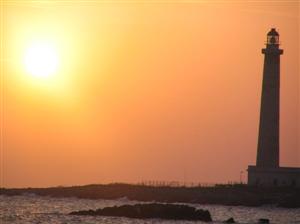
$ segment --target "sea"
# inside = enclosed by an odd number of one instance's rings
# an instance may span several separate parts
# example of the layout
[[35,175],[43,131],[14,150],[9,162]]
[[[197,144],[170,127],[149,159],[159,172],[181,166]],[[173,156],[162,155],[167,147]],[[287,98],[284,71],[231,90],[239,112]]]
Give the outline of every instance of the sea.
[[[121,223],[128,224],[159,224],[157,223],[166,224],[200,224],[206,222],[194,221],[182,221],[151,219],[135,219],[119,217],[102,217],[80,216],[67,215],[72,211],[95,209],[111,206],[118,206],[126,204],[135,204],[141,202],[129,200],[126,198],[121,198],[117,200],[95,200],[72,198],[58,198],[39,196],[32,194],[26,194],[28,195],[14,196],[8,196],[0,195],[0,223],[3,224],[84,224],[117,224]],[[279,208],[272,206],[253,207],[235,206],[212,205],[190,204],[185,204],[201,209],[206,209],[210,211],[213,220],[213,224],[221,223],[231,217],[233,217],[236,222],[242,224],[258,223],[258,220],[262,218],[270,220],[270,223],[277,224],[300,224],[300,208],[295,209]]]

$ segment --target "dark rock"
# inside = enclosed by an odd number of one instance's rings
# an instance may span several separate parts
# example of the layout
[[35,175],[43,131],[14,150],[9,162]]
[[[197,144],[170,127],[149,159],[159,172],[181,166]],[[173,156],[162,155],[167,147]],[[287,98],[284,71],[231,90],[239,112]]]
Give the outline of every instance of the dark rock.
[[261,224],[269,224],[270,223],[269,219],[266,219],[262,218],[258,220],[258,223]]
[[88,210],[71,212],[70,215],[79,215],[102,216],[119,216],[131,218],[147,219],[150,218],[171,219],[176,220],[199,220],[208,222],[212,221],[209,211],[205,210],[198,209],[186,205],[170,204],[166,204],[152,203],[150,204],[144,204],[126,205],[110,207],[106,207],[102,209],[92,210]]
[[223,222],[226,223],[236,223],[234,219],[235,218],[230,217],[232,218],[230,218]]

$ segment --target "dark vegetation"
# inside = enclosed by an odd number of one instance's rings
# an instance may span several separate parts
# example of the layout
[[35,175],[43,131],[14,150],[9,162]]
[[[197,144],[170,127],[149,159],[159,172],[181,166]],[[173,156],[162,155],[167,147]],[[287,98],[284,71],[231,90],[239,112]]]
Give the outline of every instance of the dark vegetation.
[[146,219],[157,218],[162,219],[185,220],[199,220],[208,222],[212,221],[210,213],[206,210],[196,209],[187,205],[167,204],[152,203],[150,204],[146,204],[124,205],[120,206],[108,207],[102,209],[92,210],[88,210],[71,212],[70,215],[77,215],[100,216],[119,216],[131,218]]
[[105,185],[94,185],[63,187],[10,189],[0,188],[0,194],[10,195],[35,194],[43,196],[60,197],[73,197],[91,199],[116,199],[126,197],[130,200],[144,201],[152,201],[170,203],[188,203],[211,204],[229,205],[233,206],[237,205],[250,206],[258,206],[272,204],[279,207],[296,208],[300,208],[300,188],[282,187],[273,188],[251,187],[244,185],[217,185],[213,187],[182,187],[160,186],[151,186],[123,184],[109,184]]

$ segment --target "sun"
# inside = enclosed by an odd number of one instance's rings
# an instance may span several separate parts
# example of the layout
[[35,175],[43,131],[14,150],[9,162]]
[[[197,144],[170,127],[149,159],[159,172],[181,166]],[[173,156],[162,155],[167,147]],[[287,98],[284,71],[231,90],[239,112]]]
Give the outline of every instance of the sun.
[[54,45],[50,43],[44,42],[34,42],[26,49],[24,57],[24,62],[26,70],[28,73],[35,77],[41,78],[45,78],[55,74],[56,70],[57,72],[59,61],[57,51]]

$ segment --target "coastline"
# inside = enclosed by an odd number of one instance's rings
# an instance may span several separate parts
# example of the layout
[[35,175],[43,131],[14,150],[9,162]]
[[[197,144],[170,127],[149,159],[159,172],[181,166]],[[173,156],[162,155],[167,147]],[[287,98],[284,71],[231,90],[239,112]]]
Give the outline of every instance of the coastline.
[[188,187],[154,186],[137,185],[116,183],[117,184],[96,184],[80,186],[62,187],[34,188],[0,188],[0,195],[4,195],[11,196],[27,194],[35,194],[40,196],[61,197],[74,197],[88,199],[116,199],[125,197],[131,200],[146,202],[179,203],[227,205],[234,206],[246,206],[253,207],[267,205],[275,205],[276,207],[291,208],[300,208],[300,188],[286,187],[268,188],[256,187],[252,187],[245,185],[217,185],[213,187]]

